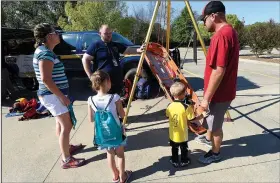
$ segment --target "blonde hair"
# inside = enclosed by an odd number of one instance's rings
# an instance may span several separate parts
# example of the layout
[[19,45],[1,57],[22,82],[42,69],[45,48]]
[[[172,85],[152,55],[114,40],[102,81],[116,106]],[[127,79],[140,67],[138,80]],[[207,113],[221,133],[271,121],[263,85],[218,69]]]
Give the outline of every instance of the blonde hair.
[[180,95],[184,94],[186,89],[185,85],[181,82],[175,82],[175,83],[171,85],[170,90],[171,95],[174,97],[180,96]]
[[90,79],[92,83],[92,87],[95,91],[100,90],[100,87],[104,86],[104,82],[110,80],[110,78],[109,74],[101,70],[99,70],[95,72],[91,75]]

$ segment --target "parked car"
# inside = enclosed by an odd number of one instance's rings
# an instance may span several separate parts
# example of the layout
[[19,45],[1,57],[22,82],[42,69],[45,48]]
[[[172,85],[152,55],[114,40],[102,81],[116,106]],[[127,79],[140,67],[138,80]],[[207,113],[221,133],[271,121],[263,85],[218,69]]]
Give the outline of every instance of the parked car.
[[29,29],[17,29],[2,27],[1,29],[2,33],[2,37],[1,42],[3,50],[6,50],[2,53],[4,58],[1,62],[5,61],[8,65],[11,79],[13,83],[17,84],[16,80],[17,82],[20,79],[24,86],[30,90],[35,89],[38,84],[37,80],[35,79],[35,75],[32,62],[33,54],[35,50],[34,46],[35,40],[34,41],[33,31]]
[[[78,72],[80,71],[84,73],[83,65],[81,60],[83,55],[86,51],[89,45],[94,41],[101,40],[101,38],[98,31],[89,31],[69,32],[65,32],[61,31],[60,33],[61,39],[61,43],[55,47],[54,51],[61,61],[63,62],[66,72]],[[123,77],[128,79],[133,80],[135,74],[137,69],[138,63],[140,59],[141,54],[136,54],[132,55],[121,55],[120,60],[120,64],[122,68],[124,73]],[[112,37],[112,41],[117,42],[123,45],[128,47],[139,48],[139,45],[135,45],[129,40],[118,33],[113,32]],[[143,67],[142,76],[147,78],[151,78],[152,74],[146,62],[144,62]]]
[[[33,45],[35,43],[32,30],[22,30],[4,29],[2,27],[2,32],[4,30],[2,44],[4,40],[8,43],[9,47],[15,47],[18,49],[10,49],[8,55],[5,55],[5,60],[7,63],[17,65],[19,69],[19,76],[22,80],[27,89],[36,90],[38,87],[38,83],[35,77],[32,60],[33,58],[33,54],[35,50]],[[85,31],[67,32],[59,30],[61,41],[53,50],[63,63],[65,68],[66,72],[75,72],[75,74],[81,73],[82,75],[86,76],[83,68],[82,61],[82,57],[85,52],[90,44],[94,41],[101,39],[98,31]],[[132,82],[136,73],[137,68],[140,58],[141,54],[134,54],[132,55],[121,55],[120,60],[120,64],[124,74],[123,77],[124,79],[128,79]],[[140,45],[136,45],[126,38],[118,33],[113,32],[112,39],[113,41],[135,49],[140,47]],[[144,77],[148,79],[154,79],[153,75],[147,63],[144,61],[141,74],[141,77]]]

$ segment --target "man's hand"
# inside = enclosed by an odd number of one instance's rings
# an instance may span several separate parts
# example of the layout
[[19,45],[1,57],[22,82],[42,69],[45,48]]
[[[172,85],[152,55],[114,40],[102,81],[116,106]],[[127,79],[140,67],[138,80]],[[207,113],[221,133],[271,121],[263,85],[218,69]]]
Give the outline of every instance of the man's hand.
[[141,53],[145,50],[146,46],[146,43],[143,43],[140,48],[137,49],[138,54],[139,53]]
[[204,111],[208,111],[209,109],[209,102],[207,100],[203,99],[200,104],[200,105],[203,109]]

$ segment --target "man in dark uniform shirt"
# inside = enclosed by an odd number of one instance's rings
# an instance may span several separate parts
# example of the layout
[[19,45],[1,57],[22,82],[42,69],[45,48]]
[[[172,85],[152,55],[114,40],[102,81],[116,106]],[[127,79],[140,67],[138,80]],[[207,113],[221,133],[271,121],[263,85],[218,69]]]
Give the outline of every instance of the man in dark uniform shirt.
[[[122,90],[123,86],[123,76],[122,69],[120,65],[119,54],[124,53],[127,47],[121,44],[112,41],[112,31],[108,25],[102,25],[99,31],[100,37],[101,35],[101,40],[96,41],[91,44],[84,55],[82,60],[84,69],[89,79],[93,71],[100,70],[107,72],[110,76],[111,81],[112,85],[111,89],[108,93],[115,93],[120,94]],[[144,45],[139,48],[138,47],[137,52],[139,53],[143,52]],[[91,61],[93,61],[93,68],[91,68]]]

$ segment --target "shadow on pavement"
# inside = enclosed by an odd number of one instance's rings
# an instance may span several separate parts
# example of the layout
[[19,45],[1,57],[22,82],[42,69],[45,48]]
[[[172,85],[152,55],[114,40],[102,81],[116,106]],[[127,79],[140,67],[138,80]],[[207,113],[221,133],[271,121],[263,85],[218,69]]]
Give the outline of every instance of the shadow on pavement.
[[[168,128],[161,128],[157,129],[153,129],[146,131],[141,131],[140,133],[133,135],[128,136],[128,140],[127,141],[128,143],[125,149],[125,152],[142,150],[145,149],[157,147],[169,147],[169,145]],[[105,151],[102,151],[103,153],[93,157],[87,160],[87,164],[92,162],[97,161],[104,159],[106,159],[106,155]],[[83,153],[95,151],[97,149],[95,148],[91,146],[91,147],[83,149],[84,150],[79,151],[79,153]],[[195,138],[195,134],[189,132],[189,140],[193,140]]]
[[[246,136],[235,139],[228,140],[223,142],[222,145],[223,145],[221,151],[223,156],[223,160],[232,159],[232,158],[241,157],[249,157],[247,156],[254,157],[259,156],[267,154],[275,154],[280,152],[280,139],[276,138],[270,133],[266,131],[263,131],[263,133],[249,136]],[[270,132],[271,131],[277,135],[280,136],[280,128],[276,128],[274,129],[270,129]]]
[[[223,142],[221,152],[223,157],[222,161],[229,159],[240,157],[254,157],[263,155],[268,154],[275,154],[280,152],[280,143],[279,139],[273,137],[271,134],[264,131],[263,134],[259,134],[250,136],[240,137],[242,138],[228,140]],[[173,176],[178,171],[183,171],[187,169],[192,169],[201,167],[206,165],[200,164],[197,159],[206,152],[202,150],[190,148],[191,152],[189,156],[192,162],[188,167],[184,168],[175,168],[169,163],[169,159],[171,155],[162,157],[159,157],[158,161],[149,163],[145,168],[134,171],[131,180],[136,180],[144,177],[149,176],[159,171],[164,172],[169,172],[169,176]],[[127,152],[132,151],[136,151],[150,148],[159,147],[169,147],[168,140],[168,128],[163,128],[159,129],[154,129],[147,131],[143,131],[137,134],[128,137],[128,145],[125,151]],[[101,160],[106,158],[106,153],[102,153],[87,160],[87,164],[88,163]],[[93,147],[82,150],[80,153],[84,153],[87,152],[95,150]],[[270,130],[279,135],[280,135],[280,127],[275,129]],[[189,140],[194,139],[195,135],[189,132]]]
[[[247,90],[252,89],[261,88],[256,83],[252,82],[244,77],[240,76],[238,76],[237,81],[237,91]],[[190,84],[194,90],[194,91],[203,90],[204,86],[204,80],[202,78],[196,77],[186,77],[187,80]]]
[[131,116],[128,117],[128,121],[129,123],[148,122],[153,122],[158,121],[165,120],[168,118],[165,115],[165,109],[151,113],[143,114],[139,115]]
[[[268,133],[259,134],[250,136],[243,137],[236,139],[228,140],[223,142],[221,152],[223,157],[222,161],[229,159],[241,157],[254,157],[263,155],[268,154],[275,154],[280,152],[280,143],[279,139],[275,138]],[[169,176],[173,176],[178,171],[183,171],[187,169],[192,169],[201,167],[207,165],[200,164],[197,160],[200,156],[204,155],[204,151],[197,149],[193,149],[190,146],[190,150],[193,152],[189,156],[192,162],[188,167],[184,168],[174,168],[169,162],[170,156],[161,157],[157,162],[153,162],[148,166],[142,169],[134,171],[133,176],[131,180],[136,180],[153,174],[160,171],[163,172],[169,172]],[[280,135],[280,128],[270,130]]]
[[196,150],[192,153],[190,154],[191,164],[186,167],[178,168],[173,167],[169,162],[170,156],[166,156],[159,158],[157,162],[151,162],[151,165],[142,169],[137,170],[133,172],[133,174],[131,178],[131,181],[139,179],[145,177],[149,176],[157,172],[168,172],[168,178],[169,176],[173,176],[179,171],[184,171],[188,169],[199,168],[197,167],[202,167],[203,165],[198,163],[196,160],[200,155],[204,153],[205,152],[200,150]]
[[[147,131],[144,131],[134,135],[128,136],[127,143],[128,144],[126,148],[125,149],[126,152],[130,151],[141,150],[155,147],[164,146],[168,146],[168,129],[166,128],[163,128],[159,129],[155,129]],[[106,158],[106,154],[105,151],[101,151],[105,153],[103,153],[93,157],[87,160],[88,163],[104,159]],[[80,153],[83,153],[93,151],[96,149],[92,147],[89,148],[87,148],[80,151]]]

